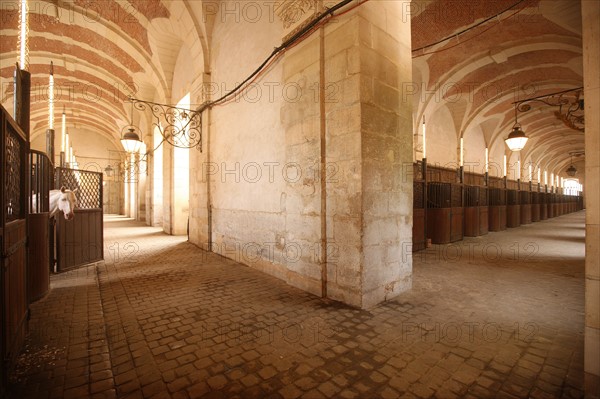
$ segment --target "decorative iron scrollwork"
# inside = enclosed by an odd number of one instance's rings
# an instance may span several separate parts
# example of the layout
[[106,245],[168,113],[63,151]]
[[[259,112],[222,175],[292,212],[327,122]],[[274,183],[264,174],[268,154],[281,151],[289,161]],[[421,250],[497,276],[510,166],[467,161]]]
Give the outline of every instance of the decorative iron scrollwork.
[[539,102],[552,107],[558,107],[558,111],[554,111],[554,116],[571,129],[583,132],[585,125],[584,111],[583,88],[578,88],[564,91],[548,95],[525,100],[517,102],[517,110],[520,112],[526,112],[532,109],[530,103],[535,102]]
[[201,152],[203,143],[202,136],[202,112],[141,100],[134,98],[128,98],[137,110],[144,112],[150,110],[154,118],[153,124],[160,132],[164,141],[178,148],[195,148]]

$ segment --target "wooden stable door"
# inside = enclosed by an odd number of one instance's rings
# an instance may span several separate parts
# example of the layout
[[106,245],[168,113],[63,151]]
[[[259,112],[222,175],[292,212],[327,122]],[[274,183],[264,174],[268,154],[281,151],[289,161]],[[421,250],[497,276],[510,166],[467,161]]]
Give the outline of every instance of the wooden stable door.
[[27,170],[29,145],[25,134],[2,106],[1,110],[0,123],[0,186],[2,186],[0,201],[1,205],[0,212],[0,271],[1,325],[0,362],[1,366],[0,395],[5,392],[6,375],[7,369],[22,347],[28,328],[27,269],[27,205],[28,179],[26,179]]
[[56,225],[57,233],[57,271],[62,272],[80,266],[99,261],[103,259],[103,240],[102,229],[103,215],[101,209],[79,209],[75,211],[75,217],[71,220],[65,220],[63,216],[59,217]]
[[77,199],[77,206],[74,213],[75,217],[70,220],[65,220],[63,213],[59,214],[56,226],[57,268],[58,272],[69,270],[79,266],[103,260],[103,217],[102,200],[103,196],[102,181],[102,173],[64,168],[56,168],[55,187],[63,186],[75,191]]

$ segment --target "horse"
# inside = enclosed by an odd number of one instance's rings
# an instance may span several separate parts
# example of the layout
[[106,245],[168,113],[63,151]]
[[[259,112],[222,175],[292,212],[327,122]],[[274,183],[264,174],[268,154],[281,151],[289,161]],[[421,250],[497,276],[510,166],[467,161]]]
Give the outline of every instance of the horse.
[[77,204],[77,199],[75,195],[76,189],[71,191],[63,186],[60,190],[51,190],[49,193],[49,200],[50,218],[54,217],[60,211],[62,211],[66,220],[70,220],[74,218],[74,209]]

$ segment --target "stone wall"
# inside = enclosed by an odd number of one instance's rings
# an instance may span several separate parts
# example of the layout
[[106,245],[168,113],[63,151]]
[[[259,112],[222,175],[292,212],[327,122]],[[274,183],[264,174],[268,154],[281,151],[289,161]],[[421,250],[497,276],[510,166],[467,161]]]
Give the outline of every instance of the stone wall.
[[[289,50],[240,96],[205,113],[205,151],[192,158],[190,240],[196,244],[270,274],[311,293],[326,296],[358,307],[369,307],[398,294],[411,286],[412,180],[407,171],[412,162],[412,103],[401,92],[402,82],[411,82],[410,24],[402,22],[400,5],[392,0],[366,4],[329,23]],[[247,76],[294,29],[313,16],[321,5],[314,1],[300,19],[286,20],[286,14],[294,4],[288,3],[277,10],[279,18],[265,18],[251,22],[231,14],[217,15],[212,38],[211,74],[203,86],[211,88],[211,99],[218,98]]]

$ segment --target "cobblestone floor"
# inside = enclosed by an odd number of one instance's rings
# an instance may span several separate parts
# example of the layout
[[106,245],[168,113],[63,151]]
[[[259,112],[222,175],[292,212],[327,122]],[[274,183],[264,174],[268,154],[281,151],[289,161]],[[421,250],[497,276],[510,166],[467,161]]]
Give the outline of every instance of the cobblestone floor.
[[50,294],[31,306],[30,336],[12,375],[11,397],[18,398],[326,398],[452,398],[527,398],[583,397],[584,213],[580,212],[447,246],[437,246],[415,255],[413,290],[370,310],[359,310],[313,296],[293,288],[276,279],[213,254],[206,254],[179,237],[164,236],[160,231],[120,217],[107,217],[105,224],[105,262],[52,277]]

